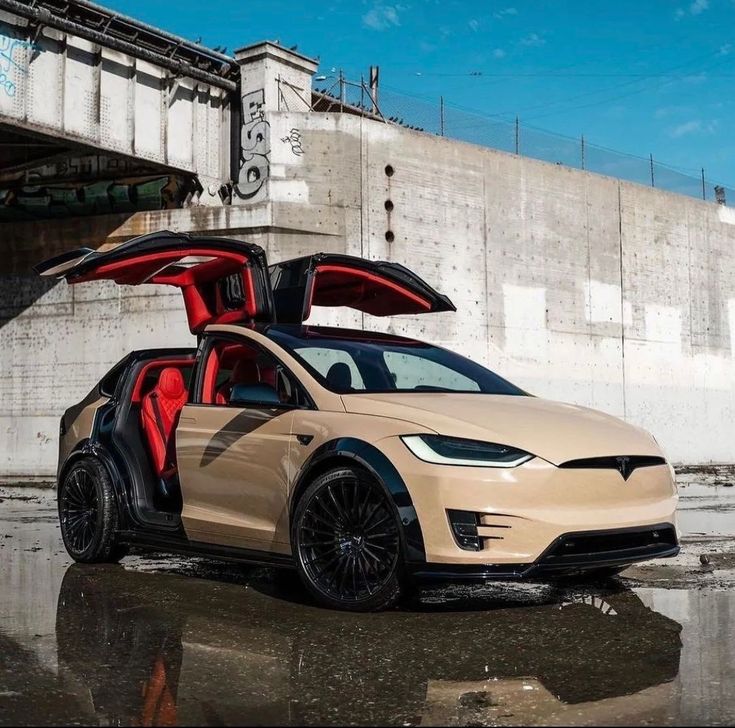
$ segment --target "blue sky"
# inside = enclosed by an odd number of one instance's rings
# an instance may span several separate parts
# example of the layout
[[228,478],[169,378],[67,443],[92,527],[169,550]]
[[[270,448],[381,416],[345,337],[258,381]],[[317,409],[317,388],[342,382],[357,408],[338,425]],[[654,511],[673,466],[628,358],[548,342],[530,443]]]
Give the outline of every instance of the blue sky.
[[646,157],[652,152],[655,158],[696,174],[704,166],[709,178],[735,187],[735,142],[731,118],[735,105],[735,0],[621,0],[617,2],[504,0],[499,2],[335,0],[296,3],[273,0],[263,3],[239,2],[204,4],[199,0],[180,0],[175,4],[161,0],[106,0],[103,4],[208,46],[226,46],[229,51],[262,39],[277,39],[284,45],[321,59],[320,74],[343,68],[347,76],[358,81],[372,63],[381,67],[381,87],[388,93],[406,94],[405,121],[426,126],[441,94],[448,105],[512,120],[518,113],[521,122],[572,137],[584,134],[588,142]]

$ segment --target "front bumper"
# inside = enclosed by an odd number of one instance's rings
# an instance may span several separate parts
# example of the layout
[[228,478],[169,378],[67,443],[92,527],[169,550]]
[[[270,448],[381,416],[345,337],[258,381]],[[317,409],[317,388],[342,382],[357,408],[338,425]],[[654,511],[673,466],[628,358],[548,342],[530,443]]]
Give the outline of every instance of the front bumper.
[[[515,468],[490,468],[431,464],[416,458],[396,436],[380,441],[381,450],[397,467],[408,491],[420,528],[424,552],[421,562],[430,566],[414,565],[417,571],[488,573],[520,578],[529,574],[617,566],[675,553],[678,544],[676,536],[676,507],[678,499],[672,469],[666,464],[638,468],[625,480],[617,470],[604,468],[564,469],[537,457]],[[653,531],[663,527],[672,528],[673,536],[666,547],[653,543],[610,550],[608,545],[558,555],[553,549],[573,534],[576,538]],[[468,526],[468,532],[457,527]]]
[[436,563],[414,564],[410,570],[413,577],[418,580],[459,581],[517,580],[540,580],[577,574],[600,569],[624,567],[637,562],[676,556],[680,550],[674,525],[669,522],[651,526],[569,533],[559,536],[533,563],[503,564],[458,564]]

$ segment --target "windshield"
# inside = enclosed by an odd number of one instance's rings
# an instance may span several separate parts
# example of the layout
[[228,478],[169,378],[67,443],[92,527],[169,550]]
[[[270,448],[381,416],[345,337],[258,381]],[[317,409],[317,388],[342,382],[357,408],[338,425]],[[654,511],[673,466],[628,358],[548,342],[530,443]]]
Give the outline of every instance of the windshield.
[[297,359],[323,386],[337,393],[433,392],[453,392],[510,395],[527,395],[522,390],[491,371],[453,352],[428,344],[389,335],[339,329],[291,326],[270,326],[267,334]]

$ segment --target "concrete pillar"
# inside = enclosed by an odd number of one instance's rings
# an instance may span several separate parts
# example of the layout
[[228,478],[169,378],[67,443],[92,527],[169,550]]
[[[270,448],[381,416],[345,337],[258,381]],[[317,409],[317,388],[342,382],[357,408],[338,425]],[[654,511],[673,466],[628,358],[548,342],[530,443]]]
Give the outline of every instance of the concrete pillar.
[[318,66],[317,61],[267,41],[242,48],[235,52],[235,57],[240,66],[244,122],[265,107],[270,111],[308,111],[311,105],[312,77]]
[[312,77],[318,66],[317,61],[270,42],[262,42],[236,51],[235,56],[240,66],[241,80],[241,128],[238,167],[233,189],[233,204],[244,204],[265,198],[267,194],[267,182],[270,175],[270,125],[265,112],[279,111],[303,112],[309,110],[311,105]]

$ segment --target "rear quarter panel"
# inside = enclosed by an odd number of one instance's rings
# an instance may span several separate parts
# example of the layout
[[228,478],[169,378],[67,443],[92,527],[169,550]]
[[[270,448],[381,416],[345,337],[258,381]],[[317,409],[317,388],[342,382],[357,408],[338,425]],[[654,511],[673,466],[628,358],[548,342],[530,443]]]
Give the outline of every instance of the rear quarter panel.
[[102,396],[96,388],[79,403],[66,410],[63,416],[64,427],[65,431],[60,435],[59,444],[59,456],[57,470],[57,480],[63,467],[69,456],[79,443],[90,438],[93,431],[95,417],[99,408],[109,402],[109,397]]

